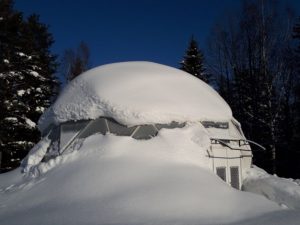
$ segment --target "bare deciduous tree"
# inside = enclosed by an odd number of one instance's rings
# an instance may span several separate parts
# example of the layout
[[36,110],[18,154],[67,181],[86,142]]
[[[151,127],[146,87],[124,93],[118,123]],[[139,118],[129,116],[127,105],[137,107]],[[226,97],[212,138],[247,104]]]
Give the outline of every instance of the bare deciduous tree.
[[263,143],[267,147],[271,164],[268,168],[270,172],[276,173],[276,146],[278,142],[279,124],[283,114],[283,107],[284,99],[289,97],[294,72],[292,67],[288,64],[289,46],[291,41],[292,19],[292,14],[290,10],[282,10],[281,5],[272,0],[249,0],[244,2],[241,12],[238,14],[228,16],[227,22],[217,26],[213,32],[210,42],[210,53],[208,59],[211,72],[217,76],[221,93],[225,96],[232,108],[235,116],[242,122],[244,129],[249,137],[259,142]]
[[81,42],[77,48],[76,50],[71,49],[67,49],[64,53],[62,61],[62,70],[67,82],[71,81],[73,79],[85,71],[89,69],[90,63],[90,52],[89,48],[86,43],[82,42]]

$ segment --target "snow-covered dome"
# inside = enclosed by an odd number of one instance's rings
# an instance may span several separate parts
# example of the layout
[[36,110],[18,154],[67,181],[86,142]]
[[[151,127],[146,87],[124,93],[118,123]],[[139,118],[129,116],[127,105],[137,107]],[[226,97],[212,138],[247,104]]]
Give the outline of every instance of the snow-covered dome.
[[150,62],[124,62],[122,63],[115,63],[97,67],[82,74],[72,81],[62,92],[56,101],[41,117],[39,121],[39,127],[42,131],[51,124],[57,124],[68,121],[74,121],[92,119],[102,116],[111,117],[120,123],[129,126],[154,123],[168,123],[173,121],[182,122],[190,121],[211,120],[227,121],[232,118],[232,113],[230,108],[226,102],[222,99],[216,91],[204,82],[185,72],[168,66]]

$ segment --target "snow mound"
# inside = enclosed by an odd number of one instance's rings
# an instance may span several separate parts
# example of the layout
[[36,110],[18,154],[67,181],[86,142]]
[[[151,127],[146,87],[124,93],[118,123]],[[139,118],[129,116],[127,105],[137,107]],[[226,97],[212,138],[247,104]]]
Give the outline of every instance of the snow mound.
[[191,75],[180,70],[167,66],[149,62],[125,62],[105,65],[89,70],[78,77],[69,84],[60,95],[56,101],[41,117],[39,121],[39,127],[42,131],[52,123],[57,124],[68,121],[74,121],[86,119],[93,119],[103,116],[111,117],[122,124],[130,126],[134,125],[154,123],[169,123],[173,121],[181,122],[192,121],[197,121],[205,119],[224,120],[228,120],[232,118],[232,113],[230,108],[227,104],[219,95],[216,91],[205,83]]
[[[17,170],[0,176],[0,216],[1,224],[10,225],[28,224],[35,225],[62,224],[66,225],[87,224],[91,225],[118,224],[122,225],[133,224],[171,225],[176,224],[215,224],[246,224],[250,225],[259,224],[271,225],[268,221],[279,216],[283,222],[276,224],[294,225],[300,215],[293,212],[285,212],[277,204],[270,201],[261,196],[239,191],[232,188],[207,169],[207,159],[205,150],[209,137],[203,133],[203,126],[190,124],[180,129],[162,129],[157,136],[147,141],[134,139],[129,137],[96,134],[83,140],[77,146],[74,152],[60,156],[46,163],[40,162],[30,173],[22,174]],[[256,224],[256,218],[262,222]],[[202,135],[201,140],[196,136]]]
[[23,159],[21,164],[24,168],[24,172],[31,167],[40,163],[45,155],[51,143],[51,140],[47,137],[45,137],[39,141],[30,151],[24,159]]
[[291,209],[295,209],[300,210],[300,186],[298,182],[296,182],[292,179],[281,178],[274,175],[270,175],[263,170],[259,168],[254,166],[253,168],[250,168],[244,171],[244,176],[243,174],[244,179],[243,184],[244,190],[247,191],[265,196],[267,198],[283,206]]

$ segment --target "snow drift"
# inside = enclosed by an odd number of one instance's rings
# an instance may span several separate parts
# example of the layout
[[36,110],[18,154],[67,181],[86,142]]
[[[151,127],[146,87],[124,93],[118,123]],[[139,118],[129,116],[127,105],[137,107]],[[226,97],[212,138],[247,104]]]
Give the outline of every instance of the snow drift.
[[296,209],[300,210],[300,183],[295,182],[293,179],[287,179],[278,177],[275,175],[271,175],[267,173],[263,170],[259,168],[254,166],[253,168],[250,168],[244,171],[244,180],[243,182],[244,186],[244,190],[262,195],[271,200],[283,206],[287,207],[291,209]]
[[[96,224],[203,224],[253,224],[253,218],[261,217],[263,221],[268,217],[274,217],[273,213],[284,213],[278,205],[267,200],[263,197],[233,189],[207,169],[205,151],[207,136],[200,125],[189,125],[183,129],[161,130],[158,136],[146,141],[136,140],[129,137],[121,137],[97,134],[86,139],[77,145],[76,151],[68,155],[63,155],[46,163],[41,163],[33,169],[30,174],[21,175],[18,170],[0,176],[0,216],[2,224],[10,225],[29,224],[33,225],[42,224],[46,225],[55,224]],[[290,222],[300,218],[293,212],[288,218],[284,220],[285,224],[295,224]]]
[[192,121],[199,121],[204,119],[225,120],[227,121],[232,118],[232,113],[230,108],[224,100],[210,86],[191,75],[180,70],[171,67],[149,62],[125,62],[105,65],[90,70],[84,73],[71,82],[64,90],[49,110],[40,118],[39,125],[40,130],[44,130],[51,123],[57,124],[71,120],[73,121],[91,119],[97,118],[101,116],[114,118],[119,123],[130,126],[142,124],[157,123],[169,123],[173,121],[181,122]]

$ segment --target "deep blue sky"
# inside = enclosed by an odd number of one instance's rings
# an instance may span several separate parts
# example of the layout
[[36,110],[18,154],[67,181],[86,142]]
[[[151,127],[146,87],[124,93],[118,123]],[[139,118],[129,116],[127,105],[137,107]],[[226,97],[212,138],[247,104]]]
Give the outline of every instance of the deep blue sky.
[[[213,25],[226,11],[235,9],[242,2],[237,0],[140,0],[42,0],[15,0],[15,8],[21,11],[26,15],[33,13],[40,14],[42,22],[50,25],[50,31],[55,39],[52,51],[60,56],[66,48],[75,48],[81,40],[85,41],[89,46],[91,50],[92,66],[121,61],[142,60],[152,61],[173,66],[177,66],[183,55],[192,34],[196,37],[201,48],[205,48],[207,38]],[[296,11],[300,13],[300,0],[290,0]]]

